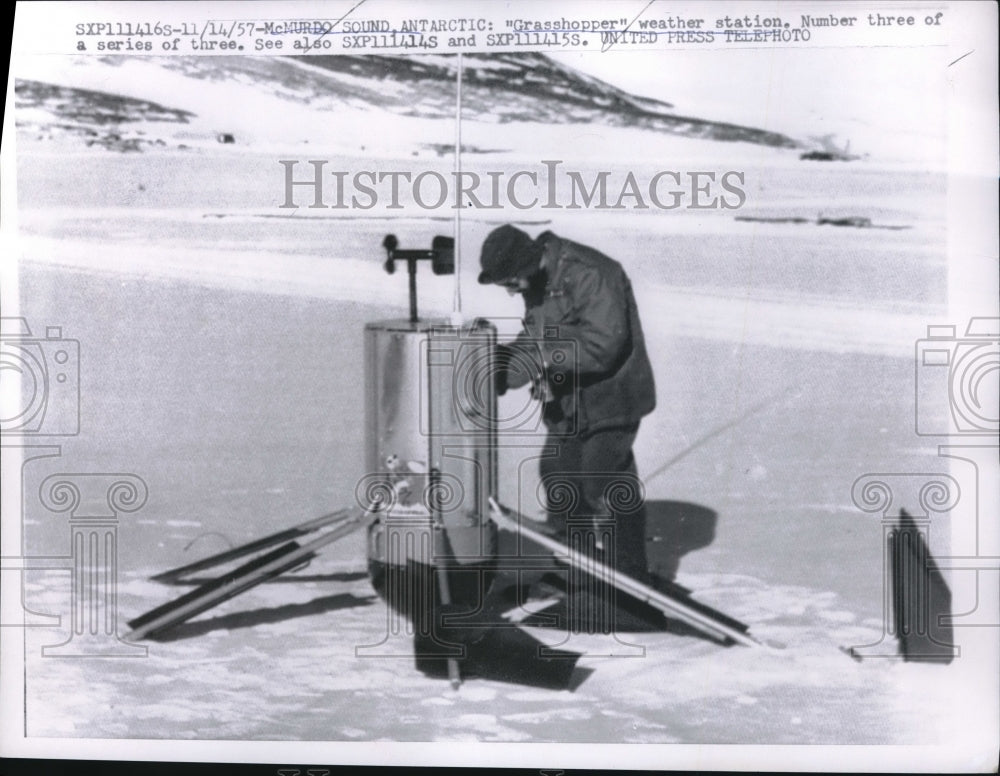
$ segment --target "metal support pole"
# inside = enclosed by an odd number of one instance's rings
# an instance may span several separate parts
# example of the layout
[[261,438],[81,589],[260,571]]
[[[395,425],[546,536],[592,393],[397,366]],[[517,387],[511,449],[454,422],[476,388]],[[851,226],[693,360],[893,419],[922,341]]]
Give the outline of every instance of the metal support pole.
[[418,323],[417,304],[417,296],[416,275],[417,269],[416,260],[411,258],[407,260],[409,283],[409,293],[410,323]]

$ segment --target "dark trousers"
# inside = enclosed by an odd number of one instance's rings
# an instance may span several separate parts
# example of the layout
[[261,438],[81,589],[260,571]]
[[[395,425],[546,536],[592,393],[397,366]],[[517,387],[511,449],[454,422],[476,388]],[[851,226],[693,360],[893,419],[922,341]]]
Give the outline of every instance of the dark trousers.
[[[632,449],[639,425],[626,426],[570,436],[549,435],[546,446],[556,448],[556,454],[541,458],[540,473],[547,501],[548,519],[560,538],[577,547],[597,546],[598,560],[629,576],[645,582],[648,578],[645,530],[645,513],[642,484],[638,477]],[[606,546],[609,532],[613,548]],[[586,534],[589,530],[594,536],[588,541]]]

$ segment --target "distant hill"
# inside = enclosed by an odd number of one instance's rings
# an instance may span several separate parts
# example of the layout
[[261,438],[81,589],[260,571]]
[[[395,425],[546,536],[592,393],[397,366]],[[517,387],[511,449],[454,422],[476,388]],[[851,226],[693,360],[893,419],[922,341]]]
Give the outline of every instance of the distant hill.
[[[440,55],[402,56],[360,56],[246,57],[180,57],[142,60],[142,66],[161,68],[174,79],[214,87],[213,99],[199,103],[181,87],[169,92],[173,106],[138,98],[144,82],[122,77],[130,96],[26,79],[16,80],[17,126],[41,139],[67,135],[82,137],[87,144],[118,150],[137,150],[154,145],[178,146],[181,133],[167,134],[161,122],[186,123],[208,106],[219,112],[218,101],[232,86],[261,98],[295,102],[311,111],[375,111],[422,119],[454,119],[457,57]],[[637,128],[686,137],[728,142],[744,142],[778,148],[800,148],[802,144],[783,134],[680,114],[668,103],[633,95],[535,52],[463,55],[463,116],[470,121],[503,124],[528,122],[555,125],[579,124]],[[91,66],[124,69],[139,58],[107,57]]]
[[[795,148],[800,144],[783,134],[677,114],[672,104],[633,95],[558,63],[541,53],[483,54],[463,55],[463,115],[482,121],[510,122],[525,121],[556,124],[589,123],[642,128],[686,136],[723,141],[741,141],[776,147]],[[314,56],[293,58],[340,75],[352,76],[352,86],[345,85],[354,97],[406,115],[443,118],[454,116],[457,57],[438,56],[420,57],[384,56]],[[406,89],[386,91],[384,84],[403,85]]]
[[88,146],[97,146],[120,151],[139,151],[145,146],[166,145],[165,141],[135,127],[148,122],[186,123],[195,116],[191,112],[163,106],[151,101],[135,99],[105,92],[68,87],[36,81],[17,79],[15,83],[15,106],[18,128],[37,134],[39,139],[50,139],[56,135],[68,135],[78,137]]

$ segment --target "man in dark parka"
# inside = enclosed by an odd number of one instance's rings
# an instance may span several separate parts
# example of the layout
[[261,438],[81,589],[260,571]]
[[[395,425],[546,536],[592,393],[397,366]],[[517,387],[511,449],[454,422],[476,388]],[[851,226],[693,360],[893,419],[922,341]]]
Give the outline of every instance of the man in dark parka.
[[[632,451],[640,420],[655,408],[655,385],[630,281],[619,263],[591,248],[546,232],[533,239],[517,228],[507,224],[489,233],[482,247],[480,284],[497,284],[522,295],[525,303],[525,329],[514,342],[497,348],[497,387],[499,393],[531,383],[534,395],[544,402],[543,419],[549,434],[545,444],[558,452],[542,458],[540,468],[551,526],[566,541],[566,526],[614,521],[614,557],[599,558],[629,576],[647,582],[643,493]],[[598,551],[605,549],[597,532]]]

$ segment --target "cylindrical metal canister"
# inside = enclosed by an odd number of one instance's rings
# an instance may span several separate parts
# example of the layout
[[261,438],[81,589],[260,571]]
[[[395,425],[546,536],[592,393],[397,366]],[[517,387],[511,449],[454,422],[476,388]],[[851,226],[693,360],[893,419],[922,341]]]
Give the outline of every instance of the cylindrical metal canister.
[[388,568],[401,569],[412,563],[471,571],[490,568],[495,552],[495,526],[488,518],[488,497],[496,492],[496,397],[494,383],[495,326],[481,320],[459,327],[437,320],[417,321],[394,320],[367,324],[365,334],[366,442],[366,477],[358,492],[359,500],[377,517],[369,530],[368,545],[369,566],[377,589]]

